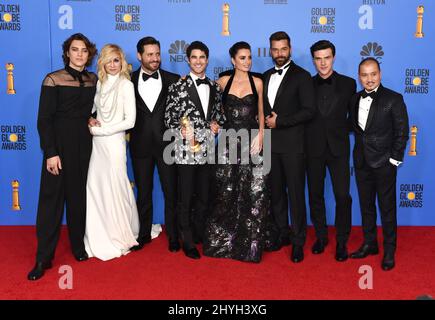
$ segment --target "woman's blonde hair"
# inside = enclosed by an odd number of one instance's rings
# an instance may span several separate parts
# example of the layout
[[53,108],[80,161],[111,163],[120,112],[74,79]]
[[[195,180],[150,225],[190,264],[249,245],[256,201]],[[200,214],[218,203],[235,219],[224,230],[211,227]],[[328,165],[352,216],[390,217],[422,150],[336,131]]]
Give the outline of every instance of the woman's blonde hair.
[[119,55],[121,61],[121,65],[120,76],[130,80],[130,74],[131,68],[128,64],[125,58],[125,55],[122,49],[118,45],[114,44],[108,44],[103,47],[99,56],[97,65],[98,71],[98,77],[101,82],[105,82],[107,79],[107,73],[105,69],[105,65],[111,61],[115,56]]

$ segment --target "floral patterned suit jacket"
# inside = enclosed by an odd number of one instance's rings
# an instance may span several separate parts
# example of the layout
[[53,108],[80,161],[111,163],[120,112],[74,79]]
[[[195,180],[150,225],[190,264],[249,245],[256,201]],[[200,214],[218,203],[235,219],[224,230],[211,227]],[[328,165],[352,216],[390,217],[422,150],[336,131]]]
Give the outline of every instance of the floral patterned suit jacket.
[[[188,75],[169,87],[166,105],[165,120],[165,124],[169,129],[173,129],[173,133],[176,137],[174,145],[175,155],[175,164],[205,164],[210,156],[214,156],[214,135],[210,129],[210,122],[215,121],[221,126],[225,123],[225,118],[222,103],[222,96],[221,91],[217,83],[207,78],[210,88],[210,92],[209,101],[207,109],[207,117],[205,116],[199,96],[192,78]],[[184,140],[181,134],[181,126],[180,121],[183,116],[189,117],[190,124],[194,129],[195,140],[200,143],[201,148],[199,152],[191,152],[189,143]]]

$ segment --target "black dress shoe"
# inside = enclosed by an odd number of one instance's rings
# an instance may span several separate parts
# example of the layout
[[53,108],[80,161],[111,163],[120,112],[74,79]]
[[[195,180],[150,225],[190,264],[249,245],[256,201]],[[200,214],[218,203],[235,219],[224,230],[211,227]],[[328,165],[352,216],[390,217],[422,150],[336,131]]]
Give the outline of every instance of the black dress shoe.
[[355,252],[351,253],[350,257],[353,259],[359,259],[367,257],[369,255],[375,255],[379,253],[379,250],[377,245],[374,245],[364,244]]
[[292,250],[291,256],[291,260],[295,263],[298,263],[303,261],[304,257],[303,247],[301,246],[299,246],[293,245]]
[[381,266],[384,271],[388,271],[394,268],[395,266],[395,261],[394,254],[392,253],[385,253],[383,258]]
[[89,258],[88,254],[85,251],[85,253],[79,256],[75,256],[75,259],[80,262],[88,260]]
[[336,251],[335,259],[340,262],[346,261],[348,258],[348,253],[346,245],[341,244],[337,242]]
[[283,246],[287,246],[290,245],[291,242],[289,237],[280,237],[273,242],[271,242],[267,245],[266,246],[264,250],[267,252],[279,251]]
[[143,238],[137,239],[138,245],[136,245],[130,248],[130,250],[135,251],[141,250],[144,246],[146,244],[151,243],[151,237],[145,237],[147,238]]
[[180,249],[181,248],[179,242],[177,241],[169,241],[168,251],[169,250],[171,252],[178,252]]
[[326,239],[317,239],[312,248],[312,253],[315,254],[319,254],[323,253],[325,248],[328,244],[328,240]]
[[34,267],[29,273],[27,277],[28,280],[32,280],[32,281],[40,279],[44,274],[45,270],[49,269],[52,267],[52,263],[50,262],[37,262]]
[[199,252],[195,247],[187,248],[183,247],[184,254],[188,257],[192,259],[200,259],[200,257],[201,257]]

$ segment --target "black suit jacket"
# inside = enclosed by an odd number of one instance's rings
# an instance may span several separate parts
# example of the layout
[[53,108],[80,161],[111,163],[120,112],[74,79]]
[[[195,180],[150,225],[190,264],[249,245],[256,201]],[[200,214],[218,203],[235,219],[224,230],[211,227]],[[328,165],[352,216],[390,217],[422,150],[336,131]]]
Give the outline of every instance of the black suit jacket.
[[374,99],[371,104],[365,130],[362,130],[358,123],[359,103],[362,91],[354,95],[351,101],[353,126],[355,134],[355,144],[353,152],[354,164],[356,168],[361,168],[365,163],[372,168],[378,168],[385,165],[391,158],[403,162],[404,152],[409,135],[409,125],[406,107],[402,95],[380,85]]
[[274,106],[270,105],[268,97],[268,90],[270,78],[274,67],[265,72],[263,76],[264,82],[264,112],[265,116],[270,115],[273,110],[277,115],[276,128],[271,130],[272,146],[272,152],[277,153],[304,153],[304,124],[315,115],[315,108],[314,91],[311,76],[307,71],[297,65],[292,60],[278,90],[275,101]]
[[138,89],[139,77],[141,68],[132,73],[132,80],[135,89],[136,103],[136,120],[135,125],[130,132],[130,148],[131,156],[135,158],[143,158],[153,155],[161,158],[164,147],[169,143],[163,141],[163,134],[166,129],[164,122],[164,115],[166,107],[166,101],[168,93],[168,87],[179,80],[180,76],[160,69],[160,73],[162,82],[162,89],[152,112],[150,110],[146,105],[139,93]]
[[[334,156],[340,156],[349,155],[350,151],[349,136],[349,120],[350,116],[349,103],[351,98],[356,92],[356,84],[355,80],[346,76],[340,74],[334,71],[332,78],[332,93],[328,98],[328,104],[327,109],[322,114],[319,109],[313,119],[306,124],[306,151],[308,156],[317,157],[323,154],[327,145]],[[318,74],[312,78],[315,91],[317,107],[319,108],[320,101],[324,98],[319,96],[319,87],[318,80],[320,76]]]

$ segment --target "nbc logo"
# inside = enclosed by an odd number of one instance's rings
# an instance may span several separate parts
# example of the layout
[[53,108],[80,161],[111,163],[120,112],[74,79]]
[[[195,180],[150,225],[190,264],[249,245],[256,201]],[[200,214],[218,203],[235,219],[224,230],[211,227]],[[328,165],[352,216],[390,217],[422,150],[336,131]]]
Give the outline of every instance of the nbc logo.
[[170,55],[170,62],[182,62],[186,61],[187,62],[186,52],[187,48],[190,44],[183,40],[176,40],[175,42],[170,45],[170,49],[168,51]]
[[381,45],[380,45],[376,42],[370,42],[365,45],[364,44],[360,53],[362,59],[369,58],[367,57],[372,57],[376,59],[380,62],[380,61],[384,55],[383,49]]

